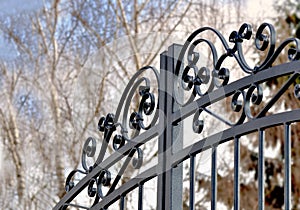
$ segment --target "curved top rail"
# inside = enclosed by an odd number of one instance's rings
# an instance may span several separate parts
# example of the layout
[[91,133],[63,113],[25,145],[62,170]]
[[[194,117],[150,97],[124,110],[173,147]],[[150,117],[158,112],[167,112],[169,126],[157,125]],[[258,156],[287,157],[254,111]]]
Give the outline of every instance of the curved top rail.
[[[65,188],[67,193],[53,209],[63,209],[68,208],[66,204],[74,199],[84,188],[88,186],[88,193],[90,197],[95,197],[94,204],[98,203],[100,199],[104,196],[102,192],[102,185],[107,186],[111,184],[111,177],[110,173],[107,169],[122,158],[127,157],[118,175],[120,177],[114,180],[109,190],[108,194],[114,190],[126,168],[131,160],[133,167],[137,169],[141,167],[143,160],[143,153],[139,146],[145,141],[156,136],[159,131],[154,125],[158,122],[158,103],[152,89],[154,87],[159,89],[159,73],[153,66],[146,66],[136,72],[126,86],[122,95],[115,114],[110,113],[105,117],[101,117],[98,123],[98,130],[103,133],[103,138],[101,148],[94,165],[88,165],[87,161],[87,157],[91,158],[96,155],[96,140],[90,136],[84,143],[82,154],[82,164],[83,170],[76,169],[70,172],[66,180],[66,184]],[[128,116],[130,109],[130,105],[137,90],[141,98],[136,111],[134,111]],[[116,152],[110,156],[109,161],[103,161],[109,146],[109,143],[112,138],[112,147]],[[157,85],[152,87],[151,79],[141,75],[147,71],[151,71],[154,75]],[[75,186],[73,179],[78,173],[86,176]],[[148,125],[145,124],[145,116],[152,116],[152,119]],[[149,132],[140,134],[140,130],[149,130]],[[129,130],[133,130],[131,136],[129,136]],[[92,187],[96,184],[97,188]],[[150,129],[154,126],[155,129]],[[134,157],[135,153],[137,157]]]
[[[247,90],[251,85],[255,84],[259,84],[274,78],[280,77],[286,75],[294,75],[289,78],[289,82],[285,85],[291,85],[300,74],[300,61],[294,61],[288,63],[279,65],[247,76],[240,79],[227,85],[222,88],[217,89],[208,93],[194,101],[189,104],[187,104],[179,110],[173,113],[173,118],[172,122],[175,123],[181,121],[187,117],[194,113],[201,107],[206,107],[219,101],[243,90]],[[275,101],[274,100],[278,100],[278,97],[273,97],[273,100],[269,104],[270,105],[265,105],[265,109],[261,110],[261,112],[255,117],[261,117],[265,114],[267,110],[271,108]],[[232,109],[236,101],[232,100]],[[241,100],[245,101],[245,97]],[[241,120],[238,124],[242,124]],[[296,86],[294,92],[296,91]]]
[[[275,49],[276,39],[276,33],[274,27],[268,23],[264,23],[259,26],[254,39],[255,41],[255,46],[258,51],[267,51],[266,56],[261,62],[260,64],[250,67],[243,53],[243,40],[250,40],[252,36],[252,27],[250,24],[244,23],[238,31],[233,31],[229,37],[229,42],[234,44],[231,48],[229,44],[220,32],[210,27],[204,27],[197,30],[190,35],[184,44],[176,64],[175,74],[178,79],[174,82],[179,84],[183,90],[187,91],[192,90],[192,93],[189,99],[185,102],[179,99],[178,94],[175,90],[175,96],[176,102],[182,106],[184,106],[193,101],[196,95],[202,96],[212,91],[215,87],[219,88],[228,84],[230,73],[228,69],[221,66],[228,57],[233,57],[237,62],[243,71],[248,74],[255,74],[258,72],[271,67],[276,59],[285,48],[289,47],[288,52],[288,60],[293,61],[300,59],[300,40],[296,38],[289,38],[284,41]],[[209,69],[200,62],[200,52],[196,51],[196,47],[202,43],[207,44],[211,52],[213,68],[210,73]],[[212,32],[221,42],[225,51],[219,58],[217,51],[217,46],[208,39],[200,37],[205,32]],[[210,85],[207,91],[203,93],[200,87],[202,85]],[[185,59],[187,59],[188,64],[184,64]]]
[[[218,133],[208,139],[207,138],[201,139],[192,145],[185,148],[177,153],[173,155],[171,167],[173,168],[188,158],[213,147],[214,145],[218,145],[227,142],[235,137],[242,136],[249,133],[256,131],[258,127],[262,129],[282,124],[295,122],[300,121],[300,110],[296,110],[264,117],[260,119],[255,122],[253,121],[222,131],[222,133]],[[111,194],[107,196],[107,199],[100,201],[98,204],[91,208],[95,210],[113,203],[117,200],[123,195],[138,187],[140,185],[156,176],[158,172],[157,165],[152,167],[140,174],[133,178],[116,190]]]
[[[194,144],[172,155],[172,160],[168,167],[174,167],[190,156],[240,135],[248,134],[258,128],[263,128],[284,123],[300,121],[299,109],[269,116],[265,115],[279,99],[284,92],[294,85],[294,95],[300,100],[300,84],[296,84],[300,74],[300,56],[300,40],[293,38],[286,39],[276,49],[275,45],[276,39],[274,26],[264,22],[258,29],[254,39],[257,51],[267,51],[266,56],[258,65],[251,68],[244,56],[242,44],[244,40],[250,40],[252,35],[252,26],[248,24],[243,24],[238,31],[233,31],[229,37],[229,41],[233,46],[229,44],[220,32],[210,27],[204,27],[197,30],[190,35],[182,47],[176,60],[175,66],[170,67],[170,63],[167,56],[161,57],[164,63],[161,70],[168,70],[160,73],[153,67],[147,66],[142,68],[133,75],[122,95],[115,114],[110,113],[100,119],[98,123],[98,129],[103,135],[101,147],[98,156],[96,156],[96,140],[90,136],[84,143],[82,154],[82,170],[76,169],[70,172],[66,180],[65,187],[67,193],[53,209],[64,209],[74,204],[70,203],[84,188],[88,188],[88,196],[93,198],[93,204],[89,207],[77,206],[81,208],[96,209],[103,205],[108,205],[119,199],[121,194],[129,191],[146,181],[158,175],[156,166],[130,180],[124,185],[117,187],[130,161],[134,169],[140,169],[143,163],[143,153],[140,146],[157,136],[163,136],[165,131],[189,116],[194,115],[192,127],[195,133],[202,133],[204,122],[199,119],[202,112],[206,112],[229,127],[228,129],[200,140]],[[239,119],[233,122],[222,117],[210,110],[209,106],[228,97],[232,97],[230,105],[232,111],[240,114]],[[274,78],[285,76],[289,76],[285,82],[266,104],[262,103],[264,91],[262,83]],[[230,70],[221,66],[228,57],[233,57],[240,67],[248,75],[229,84]],[[213,69],[211,70],[200,62],[200,53],[197,48],[201,43],[207,45],[211,53]],[[225,52],[219,58],[216,45],[211,41],[200,36],[207,31],[213,33],[220,40]],[[295,44],[288,49],[288,57],[292,62],[272,67],[275,60],[284,49],[289,47],[291,43]],[[109,170],[116,162],[121,162],[121,167],[113,179]],[[136,91],[139,95],[139,103],[135,106],[135,110],[131,111]],[[252,106],[260,105],[262,107],[257,114],[252,113]],[[182,100],[181,90],[191,93],[186,100]],[[173,107],[166,107],[173,103],[179,104],[178,110],[173,112]],[[114,151],[108,158],[104,158],[110,146]],[[96,162],[89,166],[87,158],[96,158]],[[153,78],[142,75],[147,71],[153,72]],[[74,179],[79,173],[81,180],[75,185]],[[103,185],[109,188],[105,194],[102,190]],[[166,84],[169,78],[173,79],[172,84]],[[152,79],[158,84],[154,89]],[[201,88],[206,85],[206,92]],[[150,177],[140,177],[146,174]],[[164,113],[165,109],[172,110]],[[166,73],[172,72],[171,76]],[[168,89],[168,85],[173,85]]]

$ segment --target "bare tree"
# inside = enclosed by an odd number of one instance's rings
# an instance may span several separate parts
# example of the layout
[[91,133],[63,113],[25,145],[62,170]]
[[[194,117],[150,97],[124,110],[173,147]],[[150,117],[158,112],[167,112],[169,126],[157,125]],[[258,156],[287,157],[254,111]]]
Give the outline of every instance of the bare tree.
[[[135,18],[127,21],[128,15],[127,9],[132,5],[125,5],[119,1],[115,5],[111,2],[63,1],[48,1],[41,10],[25,14],[21,13],[6,17],[2,17],[1,29],[6,39],[16,47],[17,59],[9,62],[2,61],[1,70],[1,133],[4,149],[5,163],[3,167],[13,167],[14,169],[4,174],[6,180],[3,195],[11,195],[2,206],[27,209],[51,207],[65,193],[64,184],[66,176],[65,167],[76,168],[83,140],[86,136],[90,126],[96,127],[97,118],[104,113],[103,104],[106,88],[104,84],[111,71],[116,72],[120,79],[122,74],[129,79],[132,70],[128,70],[123,60],[117,58],[115,52],[108,47],[107,43],[115,39],[117,35],[128,35],[130,46],[133,51],[135,65],[134,69],[138,69],[145,64],[141,60],[134,38],[131,34],[133,25],[137,34],[141,23],[138,19],[140,12],[144,13],[149,22],[153,17],[152,13],[156,4],[151,4],[147,2],[135,7]],[[72,95],[78,93],[77,78],[85,74],[83,70],[86,66],[87,60],[91,58],[90,54],[95,52],[104,47],[109,55],[122,70],[121,74],[112,66],[105,66],[103,62],[99,68],[110,69],[106,71],[100,70],[98,74],[99,78],[96,89],[99,94],[85,93],[85,98],[79,98],[90,112],[82,111],[76,113],[73,106]],[[164,3],[165,9],[173,10],[172,15],[179,4],[175,3],[170,4]],[[173,15],[166,17],[165,24]],[[84,83],[80,85],[87,85],[89,81]],[[87,86],[87,90],[93,91]],[[127,33],[121,34],[122,31]]]
[[[164,0],[154,1],[120,1],[53,0],[47,2],[37,11],[16,14],[1,17],[0,29],[6,41],[15,47],[15,59],[10,61],[2,60],[0,68],[0,110],[1,140],[3,147],[5,162],[2,167],[12,168],[3,174],[5,182],[1,182],[1,197],[4,201],[3,208],[38,209],[51,208],[65,193],[64,186],[68,168],[73,169],[78,167],[83,142],[90,135],[100,138],[96,130],[98,118],[110,111],[110,107],[114,106],[115,95],[119,93],[135,71],[146,65],[157,65],[158,54],[176,39],[183,40],[186,34],[200,26],[209,25],[221,28],[233,21],[223,19],[227,11],[221,10],[219,5],[212,1],[205,1],[198,3],[184,1],[168,1]],[[129,168],[128,174],[133,173],[133,169]],[[116,78],[121,82],[115,85]],[[146,162],[155,156],[153,153]]]

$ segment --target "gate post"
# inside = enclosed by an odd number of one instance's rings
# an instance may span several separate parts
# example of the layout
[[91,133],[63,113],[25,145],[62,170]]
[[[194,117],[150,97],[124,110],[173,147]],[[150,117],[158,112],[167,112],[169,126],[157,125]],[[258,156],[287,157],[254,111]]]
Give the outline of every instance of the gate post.
[[160,55],[160,88],[159,92],[160,126],[164,126],[159,137],[158,150],[158,165],[157,210],[176,209],[182,209],[182,197],[183,189],[182,191],[183,175],[183,169],[182,164],[173,169],[172,167],[171,162],[172,154],[181,150],[183,146],[183,127],[181,122],[176,125],[173,125],[172,120],[172,114],[179,108],[174,99],[174,92],[175,70],[176,64],[182,45],[174,44],[167,48],[169,49]]

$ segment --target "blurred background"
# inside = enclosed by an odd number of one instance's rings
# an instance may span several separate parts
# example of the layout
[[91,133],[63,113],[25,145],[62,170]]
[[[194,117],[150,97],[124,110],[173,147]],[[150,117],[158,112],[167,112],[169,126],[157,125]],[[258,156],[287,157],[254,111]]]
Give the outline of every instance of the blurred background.
[[[210,26],[218,30],[227,38],[233,30],[237,30],[245,22],[252,24],[255,32],[260,23],[267,22],[273,24],[277,32],[277,39],[282,41],[288,37],[300,37],[300,3],[295,0],[276,1],[266,0],[194,0],[135,0],[131,1],[125,0],[52,0],[13,0],[7,1],[1,0],[0,5],[0,189],[0,205],[2,209],[51,209],[65,194],[65,178],[71,170],[80,167],[82,146],[89,135],[101,140],[97,127],[98,119],[102,116],[115,111],[123,89],[131,77],[137,70],[146,65],[156,66],[159,70],[159,55],[172,43],[182,44],[193,31],[204,26]],[[275,128],[267,134],[269,142],[266,146],[271,156],[266,158],[267,166],[266,209],[281,209],[283,205],[282,165],[283,143],[283,130]],[[241,146],[241,180],[241,209],[257,209],[257,187],[256,183],[257,165],[257,145],[253,140]],[[221,172],[218,178],[218,201],[223,209],[232,209],[233,205],[233,168],[227,160],[217,164]],[[293,142],[292,203],[296,210],[300,208],[300,145],[299,141],[300,129],[294,126],[292,131],[295,138]],[[205,209],[209,200],[209,177],[199,175],[197,192],[202,192],[196,203],[196,209]],[[250,43],[244,50],[250,62],[255,64],[264,56],[255,51],[254,43]],[[292,108],[299,107],[299,101],[287,98],[278,107]],[[185,187],[183,198],[183,209],[188,209],[188,191]],[[146,163],[151,163],[151,158],[155,158],[156,153],[145,155]],[[269,88],[284,82],[275,80],[269,82]],[[146,209],[155,209],[155,202],[150,203]],[[128,200],[127,209],[134,209]],[[277,63],[286,62],[285,58],[280,58]],[[271,93],[277,89],[270,88]],[[228,144],[227,151],[231,148]]]

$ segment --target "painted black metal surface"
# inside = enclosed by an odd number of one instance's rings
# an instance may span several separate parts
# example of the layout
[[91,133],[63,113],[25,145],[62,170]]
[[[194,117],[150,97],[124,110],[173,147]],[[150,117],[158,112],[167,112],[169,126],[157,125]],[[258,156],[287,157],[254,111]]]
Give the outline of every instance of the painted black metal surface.
[[[239,167],[240,163],[239,138],[250,133],[258,131],[259,135],[258,181],[259,193],[259,209],[264,209],[264,136],[264,129],[278,125],[285,125],[285,139],[288,143],[285,147],[285,208],[289,210],[291,199],[291,183],[290,124],[300,121],[300,110],[286,110],[281,113],[266,115],[269,111],[280,98],[290,87],[294,86],[294,96],[300,100],[300,84],[295,84],[300,72],[300,41],[295,38],[290,38],[284,41],[276,48],[276,35],[273,25],[263,23],[258,29],[254,38],[255,47],[259,51],[266,51],[264,58],[260,63],[252,67],[247,62],[243,53],[243,41],[252,39],[252,27],[248,24],[243,24],[238,31],[234,31],[229,35],[229,44],[220,32],[210,27],[201,28],[192,33],[183,45],[173,45],[165,52],[161,54],[160,73],[154,67],[148,66],[140,69],[129,82],[121,98],[120,103],[115,114],[110,113],[99,119],[98,128],[103,137],[100,151],[94,164],[88,165],[86,158],[96,156],[96,140],[90,136],[85,142],[82,153],[82,170],[73,170],[66,179],[66,194],[53,209],[65,209],[70,206],[74,206],[84,209],[108,209],[111,204],[120,201],[120,209],[124,209],[126,194],[138,187],[138,210],[143,208],[144,183],[157,176],[157,209],[175,209],[176,202],[182,202],[178,196],[183,193],[176,194],[174,188],[174,180],[182,176],[180,165],[184,160],[190,159],[190,209],[194,209],[195,201],[194,188],[195,156],[208,149],[212,148],[211,192],[211,209],[217,209],[217,172],[216,165],[218,145],[231,140],[235,142],[234,147],[234,199],[234,209],[239,209]],[[199,134],[204,131],[206,125],[200,115],[204,112],[230,128],[209,136],[185,148],[174,142],[174,136],[182,136],[182,127],[178,126],[189,116],[193,116],[193,131]],[[120,182],[130,162],[135,169],[139,169],[143,164],[143,150],[139,147],[156,137],[158,137],[158,164],[133,177],[120,186]],[[263,83],[282,76],[289,76],[285,83],[270,100],[263,103],[264,90]],[[232,113],[239,113],[238,119],[233,121],[213,111],[208,107],[229,97],[231,102],[230,106]],[[230,70],[222,66],[228,58],[234,59],[246,76],[230,83]],[[76,205],[72,202],[82,190],[86,190],[88,196],[95,199],[91,206]],[[212,56],[210,68],[200,61],[201,53],[197,51],[198,46],[205,44],[209,48]],[[278,57],[286,49],[288,58],[291,62],[282,65],[272,66]],[[215,35],[222,45],[222,49],[209,40],[200,36],[205,32],[209,32]],[[129,113],[135,92],[138,92],[140,100],[133,112]],[[110,168],[122,160],[122,164],[116,175],[112,176]],[[156,75],[151,79],[141,75],[148,71]],[[261,106],[259,113],[253,113],[252,106]],[[108,148],[112,148],[115,152],[105,158]],[[82,177],[75,185],[74,176]],[[222,56],[217,56],[220,50]],[[104,194],[103,187],[107,188]]]

